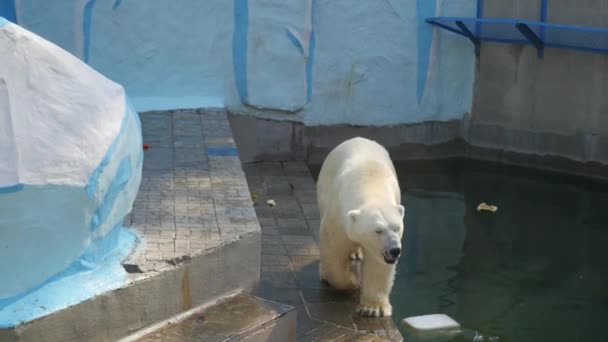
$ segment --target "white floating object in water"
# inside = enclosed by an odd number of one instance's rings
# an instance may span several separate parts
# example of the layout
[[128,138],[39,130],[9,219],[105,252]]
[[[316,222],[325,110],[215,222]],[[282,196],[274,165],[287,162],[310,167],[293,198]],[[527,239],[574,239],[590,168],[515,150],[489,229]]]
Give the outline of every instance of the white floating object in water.
[[460,329],[460,324],[458,323],[450,317],[444,314],[431,314],[433,315],[428,315],[411,317],[407,318],[402,321],[406,328],[407,329],[414,333],[429,332],[437,332],[442,331],[455,330]]
[[274,200],[270,199],[271,200],[267,200],[266,204],[271,207],[272,207],[276,206],[276,202]]
[[495,212],[498,210],[497,206],[493,205],[489,205],[484,202],[482,203],[480,203],[477,208],[477,211],[486,211]]

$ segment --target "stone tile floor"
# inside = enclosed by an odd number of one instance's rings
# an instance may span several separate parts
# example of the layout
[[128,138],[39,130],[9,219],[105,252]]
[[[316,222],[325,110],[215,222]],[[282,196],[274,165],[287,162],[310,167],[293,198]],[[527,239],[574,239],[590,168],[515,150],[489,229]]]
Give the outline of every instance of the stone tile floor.
[[[255,200],[255,208],[262,231],[262,263],[261,282],[255,294],[267,299],[295,306],[297,310],[298,327],[298,341],[399,341],[403,338],[390,318],[376,319],[360,317],[354,313],[358,301],[357,293],[347,293],[335,290],[322,284],[318,275],[318,265],[319,251],[318,243],[320,219],[316,200],[315,183],[306,164],[302,162],[285,162],[281,163],[257,163],[244,165],[250,190]],[[270,199],[276,201],[276,206],[270,208],[265,202]],[[369,336],[367,332],[376,333],[379,337]]]
[[[125,225],[134,228],[145,240],[136,253],[123,263],[128,272],[141,273],[161,270],[187,260],[193,255],[204,252],[261,230],[263,239],[261,281],[254,293],[260,297],[297,307],[298,341],[381,341],[402,340],[391,319],[369,319],[357,317],[354,312],[357,301],[356,293],[343,293],[324,286],[319,280],[317,269],[319,251],[318,246],[319,215],[316,203],[315,184],[306,164],[299,162],[245,164],[246,174],[243,170],[225,111],[205,111],[183,110],[178,111],[150,112],[141,115],[144,142],[150,146],[145,153],[142,183],[132,213],[125,221]],[[267,199],[274,199],[277,204],[274,208],[265,204]],[[383,337],[369,335],[363,332],[372,332]]]
[[[293,308],[285,305],[239,294],[222,300],[210,307],[194,313],[190,316],[176,324],[166,325],[159,330],[136,340],[139,342],[200,342],[238,341],[241,337],[250,335],[252,330],[260,332],[266,323],[279,320],[289,320],[283,324],[293,323],[293,317],[285,317]],[[284,331],[287,336],[289,331]]]
[[193,255],[235,240],[240,236],[260,231],[244,174],[226,114],[224,110],[210,111],[182,110],[178,111],[148,112],[140,115],[142,126],[144,143],[149,144],[149,149],[145,152],[142,183],[131,214],[125,221],[125,226],[134,228],[146,240],[136,253],[123,263],[128,271],[136,273],[157,270],[177,264]]

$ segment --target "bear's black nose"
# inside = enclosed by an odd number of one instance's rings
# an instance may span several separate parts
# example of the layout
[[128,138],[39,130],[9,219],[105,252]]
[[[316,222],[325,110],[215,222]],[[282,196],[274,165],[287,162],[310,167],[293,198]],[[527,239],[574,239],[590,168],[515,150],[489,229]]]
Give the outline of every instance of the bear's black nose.
[[395,258],[399,256],[401,252],[401,248],[397,247],[396,247],[389,249],[389,254]]

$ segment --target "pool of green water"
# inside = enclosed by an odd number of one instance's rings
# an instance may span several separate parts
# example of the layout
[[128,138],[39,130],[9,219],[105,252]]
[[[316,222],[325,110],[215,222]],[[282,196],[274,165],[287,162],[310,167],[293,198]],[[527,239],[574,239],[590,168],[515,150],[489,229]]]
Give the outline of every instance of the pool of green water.
[[[403,191],[403,202],[406,207],[404,253],[400,261],[391,300],[394,308],[394,319],[402,329],[400,320],[406,317],[438,313],[446,314],[457,320],[467,332],[466,336],[457,336],[446,340],[455,341],[475,341],[607,341],[608,337],[605,327],[608,322],[608,186],[604,183],[501,165],[464,160],[398,163],[396,166]],[[477,207],[482,202],[498,206],[498,212],[478,212]],[[419,340],[404,332],[407,341]]]

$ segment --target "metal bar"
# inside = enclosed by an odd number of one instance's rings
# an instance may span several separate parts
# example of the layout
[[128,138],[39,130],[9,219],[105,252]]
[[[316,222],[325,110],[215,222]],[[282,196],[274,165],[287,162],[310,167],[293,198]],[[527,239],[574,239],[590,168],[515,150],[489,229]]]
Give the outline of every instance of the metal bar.
[[432,17],[427,19],[427,21],[435,21],[439,20],[444,21],[476,21],[482,24],[487,23],[509,24],[524,23],[529,25],[533,25],[541,27],[560,29],[579,31],[583,32],[604,33],[608,34],[608,28],[593,27],[561,24],[551,23],[543,23],[538,21],[524,20],[512,19],[490,18],[486,18],[476,19],[472,17]]
[[547,18],[547,10],[548,0],[541,0],[540,20],[542,22],[546,22]]
[[518,31],[519,30],[532,44],[538,51],[543,50],[545,46],[544,42],[533,32],[527,24],[521,23],[519,23],[515,25]]
[[584,47],[570,45],[560,44],[547,44],[544,46],[549,47],[573,50],[580,51],[596,53],[604,54],[608,54],[608,49],[603,49]]
[[469,29],[462,21],[458,20],[457,22],[456,20],[456,25],[461,29],[465,36],[471,40],[474,44],[478,44],[479,42],[479,40]]
[[[483,15],[483,0],[477,0],[476,17],[477,19],[481,19]],[[477,22],[476,23],[475,35],[478,36],[480,35],[480,24],[481,23]]]
[[[549,0],[541,0],[540,19],[541,22],[545,23],[547,19],[548,1]],[[545,28],[541,26],[540,29],[540,37],[541,41],[545,42]],[[544,49],[540,49],[542,50],[538,50],[538,57],[543,59],[544,55]]]
[[444,24],[437,22],[433,20],[428,20],[427,18],[426,22],[439,27],[446,30],[468,38],[464,33],[456,29]]
[[457,22],[456,20],[456,25],[460,28],[467,38],[468,38],[472,41],[475,46],[475,53],[478,57],[480,53],[480,41],[469,29],[462,21],[458,20]]
[[[550,23],[538,21],[533,21],[510,19],[476,19],[472,17],[432,17],[425,20],[428,23],[434,25],[451,32],[464,36],[470,40],[475,44],[476,52],[478,54],[481,41],[487,41],[512,44],[532,45],[539,51],[539,58],[543,58],[543,52],[547,47],[591,52],[604,54],[608,54],[608,46],[603,39],[601,43],[594,44],[591,46],[579,46],[572,44],[561,44],[556,42],[546,41],[541,35],[543,29],[555,31],[554,34],[559,35],[565,32],[575,32],[578,34],[593,35],[608,39],[608,28],[589,27],[569,25]],[[505,39],[489,36],[474,35],[465,23],[466,21],[471,27],[474,23],[485,24],[499,24],[514,27],[522,34],[522,39]],[[458,27],[452,27],[452,22]],[[549,0],[542,0],[546,4]],[[602,47],[606,44],[606,48]]]

